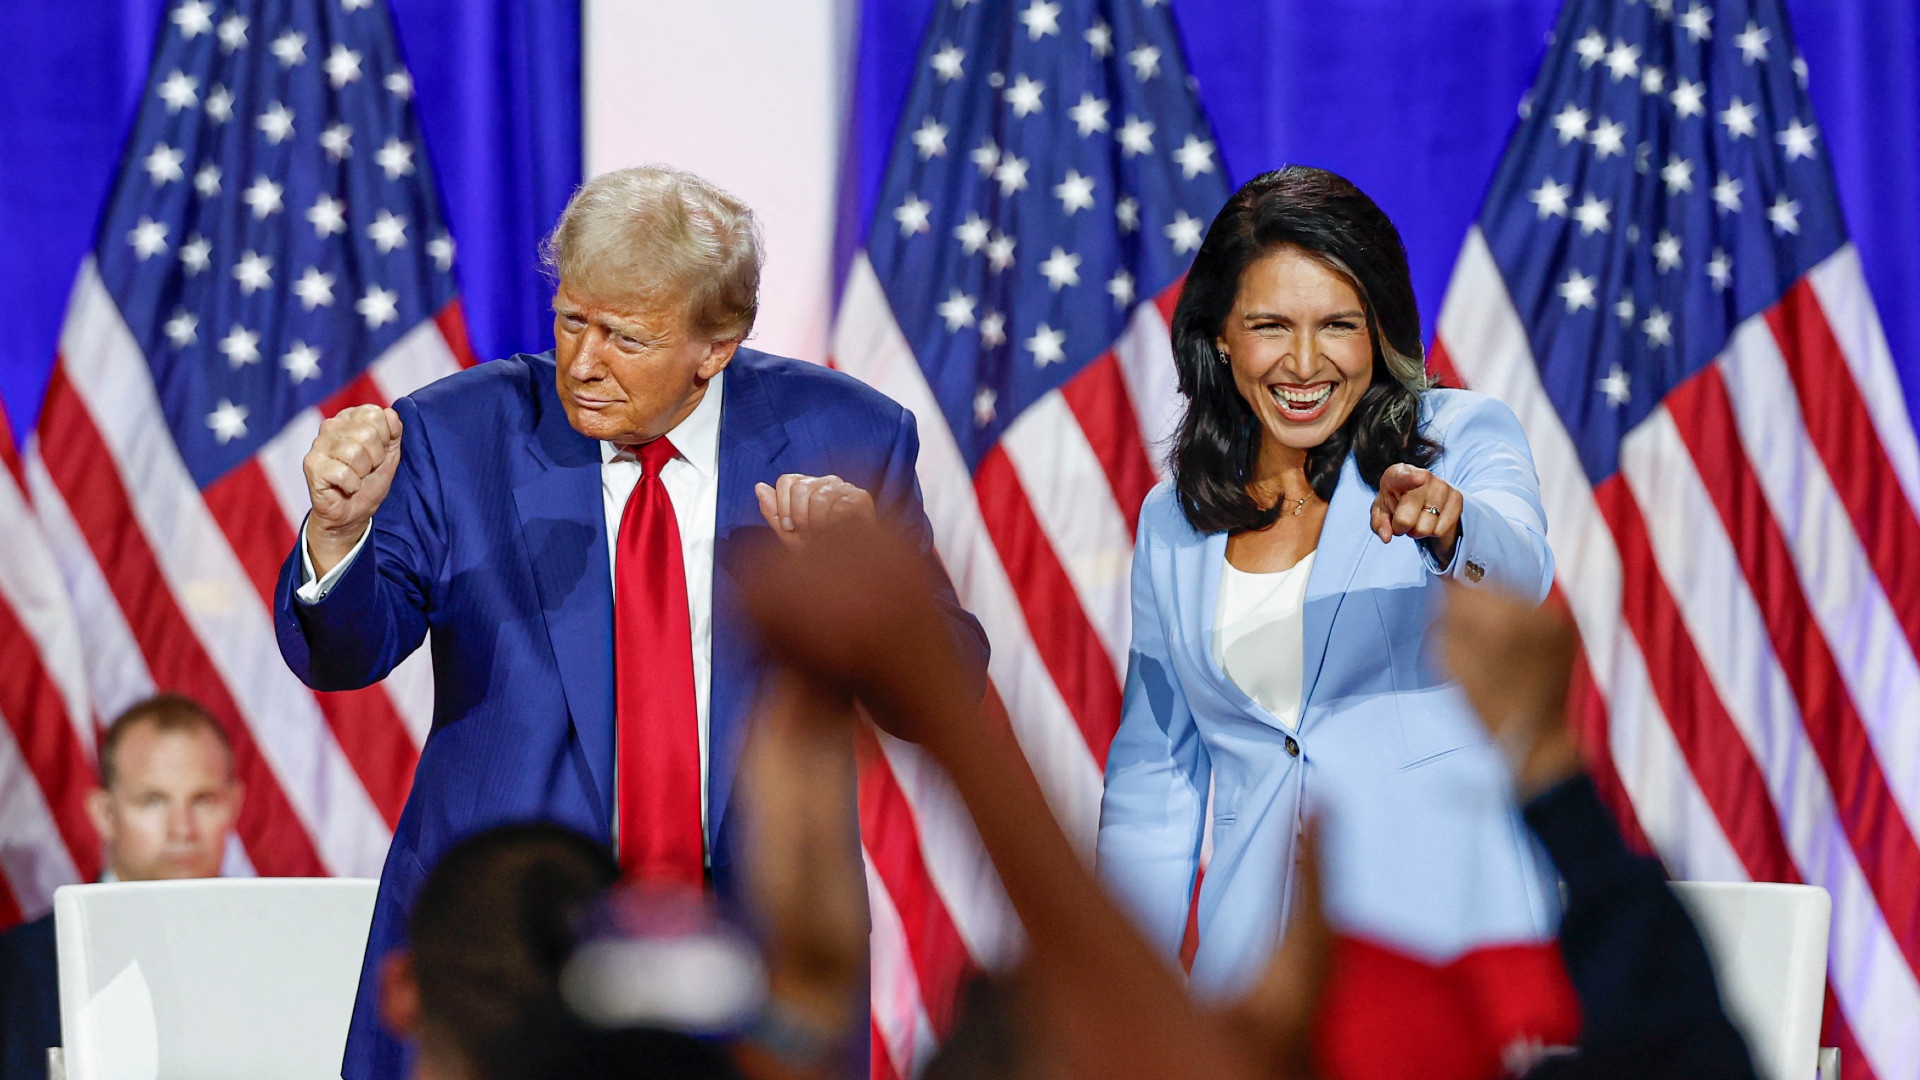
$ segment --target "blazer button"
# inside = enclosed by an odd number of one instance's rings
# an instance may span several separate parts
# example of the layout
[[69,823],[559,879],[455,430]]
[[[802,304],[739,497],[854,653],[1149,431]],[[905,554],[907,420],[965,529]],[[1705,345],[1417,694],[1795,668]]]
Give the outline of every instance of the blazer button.
[[1470,560],[1465,563],[1465,573],[1470,582],[1477,583],[1481,581],[1485,574],[1485,567],[1478,561]]
[[1285,745],[1288,756],[1297,758],[1300,753],[1299,745],[1294,737],[1288,736],[1285,740]]

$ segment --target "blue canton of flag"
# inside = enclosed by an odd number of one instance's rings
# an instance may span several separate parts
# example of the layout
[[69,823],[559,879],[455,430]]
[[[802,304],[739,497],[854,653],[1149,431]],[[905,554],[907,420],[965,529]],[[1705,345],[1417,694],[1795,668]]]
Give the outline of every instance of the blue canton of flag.
[[1846,242],[1839,207],[1805,90],[1805,64],[1796,54],[1778,2],[1676,3],[1672,0],[1591,0],[1567,5],[1479,222],[1529,334],[1545,388],[1577,446],[1590,481],[1598,484],[1618,470],[1619,442],[1681,382],[1713,361],[1740,322],[1774,304],[1798,278]]
[[1228,191],[1164,1],[1144,5],[1113,0],[969,0],[937,5],[867,243],[874,269],[970,466],[980,459],[1024,408],[1067,381],[1114,344],[1137,301],[1153,298],[1181,276]]
[[412,89],[384,8],[370,0],[338,0],[327,4],[250,0],[224,5],[188,0],[171,9],[156,48],[148,89],[95,247],[100,274],[147,358],[168,425],[194,480],[204,488],[249,458],[295,416],[340,389],[414,326],[438,313],[454,296],[452,242],[444,227],[410,103]]

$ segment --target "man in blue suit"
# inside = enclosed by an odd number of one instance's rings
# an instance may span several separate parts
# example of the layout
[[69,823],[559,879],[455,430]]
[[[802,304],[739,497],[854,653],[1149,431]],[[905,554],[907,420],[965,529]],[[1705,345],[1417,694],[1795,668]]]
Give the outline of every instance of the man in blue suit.
[[[279,582],[276,625],[283,657],[316,690],[354,689],[380,679],[431,634],[436,715],[384,868],[342,1075],[351,1080],[404,1075],[408,1053],[374,1021],[382,959],[401,940],[408,904],[426,872],[457,839],[503,820],[553,820],[611,844],[629,873],[693,883],[706,879],[724,900],[733,890],[728,801],[762,663],[742,610],[741,565],[762,537],[802,544],[836,519],[877,516],[906,532],[934,559],[914,472],[918,437],[910,413],[842,373],[741,347],[755,312],[761,252],[750,210],[694,175],[652,166],[601,175],[575,193],[543,252],[557,276],[554,352],[481,364],[382,408],[347,409],[324,423],[304,464],[313,508]],[[952,630],[985,676],[985,636],[945,587]]]

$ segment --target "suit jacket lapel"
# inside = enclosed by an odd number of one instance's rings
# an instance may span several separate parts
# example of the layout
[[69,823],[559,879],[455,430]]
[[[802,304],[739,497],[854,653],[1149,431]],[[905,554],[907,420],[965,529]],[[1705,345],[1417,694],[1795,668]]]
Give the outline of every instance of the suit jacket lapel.
[[1361,478],[1351,455],[1344,465],[1325,520],[1304,599],[1303,626],[1303,692],[1301,717],[1303,724],[1327,656],[1334,623],[1364,555],[1379,543],[1370,530],[1370,512],[1374,494]]
[[728,857],[720,841],[735,773],[758,687],[759,651],[744,611],[737,559],[754,548],[743,540],[765,527],[753,486],[757,481],[773,482],[781,473],[796,470],[783,467],[782,459],[789,442],[788,430],[750,350],[740,350],[727,370],[720,426],[712,608],[713,612],[709,709],[709,844],[716,863]]
[[599,443],[575,431],[547,385],[535,395],[536,423],[534,436],[517,460],[512,482],[514,498],[559,677],[574,728],[607,820],[611,820],[614,747],[613,597],[603,502]]

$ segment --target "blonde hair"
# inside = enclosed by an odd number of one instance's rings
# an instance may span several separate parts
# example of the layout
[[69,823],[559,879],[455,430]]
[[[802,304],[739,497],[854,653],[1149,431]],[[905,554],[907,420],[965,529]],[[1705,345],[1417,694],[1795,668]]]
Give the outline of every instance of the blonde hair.
[[745,339],[757,315],[757,294],[762,256],[760,229],[751,210],[734,196],[690,172],[659,164],[608,172],[586,182],[575,191],[554,228],[541,245],[542,264],[562,282],[605,297],[635,300],[644,306],[681,306],[690,327],[717,340]]

